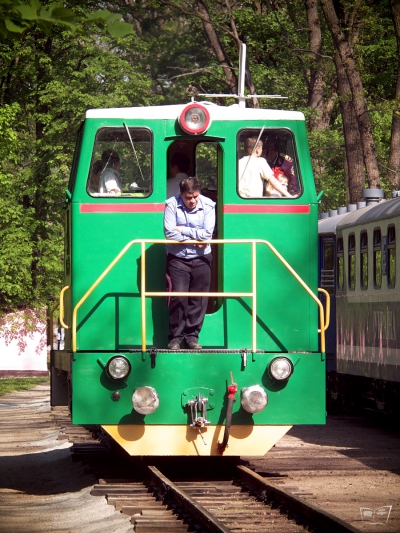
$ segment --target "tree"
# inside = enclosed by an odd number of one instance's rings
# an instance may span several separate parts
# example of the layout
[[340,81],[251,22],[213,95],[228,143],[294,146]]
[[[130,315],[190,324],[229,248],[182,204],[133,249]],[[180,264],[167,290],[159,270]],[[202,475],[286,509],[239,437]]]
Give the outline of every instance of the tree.
[[387,180],[396,188],[400,189],[400,117],[399,103],[400,101],[400,3],[395,0],[391,0],[391,7],[395,32],[397,43],[398,60],[397,67],[397,79],[395,89],[395,107],[393,111],[391,132],[390,149],[388,164]]
[[[323,209],[335,208],[341,202],[356,201],[365,182],[365,165],[370,186],[400,187],[399,42],[399,5],[397,1],[376,0],[372,3],[322,0],[324,18],[315,0],[258,1],[154,0],[99,3],[95,0],[76,0],[55,4],[45,0],[3,0],[0,4],[0,180],[0,307],[5,310],[47,302],[57,295],[61,282],[63,215],[63,194],[68,178],[77,127],[87,108],[185,102],[201,93],[237,93],[238,43],[246,42],[248,74],[246,80],[248,93],[289,95],[287,100],[254,100],[248,105],[302,110],[308,120],[310,144],[317,187],[324,189]],[[220,103],[232,103],[232,98],[214,99]],[[377,164],[383,175],[377,177]]]
[[13,170],[18,161],[20,151],[23,147],[23,143],[14,129],[16,118],[20,112],[19,104],[0,106],[0,159],[3,163],[0,169],[0,186],[1,190],[0,201],[0,308],[5,309],[22,306],[32,297],[29,291],[30,284],[30,266],[32,250],[32,245],[30,237],[33,223],[31,210],[24,209],[23,200],[23,193],[24,187],[15,182]]
[[[368,182],[371,188],[380,188],[380,180],[379,171],[374,140],[372,133],[372,128],[362,82],[361,77],[356,65],[353,49],[341,26],[332,0],[321,0],[322,8],[334,43],[339,55],[341,63],[345,73],[351,90],[352,100],[352,104],[356,118],[362,146]],[[338,5],[343,8],[341,4]]]
[[86,33],[82,25],[88,23],[95,23],[100,27],[104,28],[105,32],[115,37],[122,37],[132,33],[132,26],[120,20],[118,16],[105,10],[99,10],[92,13],[88,13],[86,17],[78,23],[74,12],[65,6],[64,2],[51,3],[46,6],[39,0],[31,0],[29,4],[24,3],[17,0],[2,0],[0,4],[0,35],[16,40],[22,37],[23,33],[33,27],[37,28],[48,34],[55,25],[61,25],[67,30],[73,33]]
[[[3,311],[47,304],[57,296],[62,279],[63,229],[63,190],[66,186],[78,125],[87,108],[92,107],[143,105],[158,102],[159,98],[152,89],[152,82],[141,59],[135,62],[135,50],[142,53],[147,47],[133,33],[123,39],[116,39],[99,32],[95,24],[78,38],[71,40],[69,31],[63,31],[60,25],[55,24],[46,32],[34,25],[26,29],[20,39],[13,42],[4,38],[0,56],[0,92],[2,129],[0,143],[3,147],[0,164],[0,180],[3,184],[0,223],[1,248],[0,253],[0,306]],[[90,12],[81,9],[75,9],[75,20],[87,20]]]
[[324,81],[326,75],[323,63],[322,47],[323,43],[321,25],[316,0],[305,0],[305,4],[309,37],[310,51],[312,55],[311,60],[309,80],[309,92],[308,105],[312,111],[310,118],[310,131],[328,129],[331,119],[332,109],[337,98],[337,93],[335,87],[331,90],[328,99],[326,96],[326,85]]
[[225,50],[216,32],[209,13],[205,0],[196,0],[197,12],[202,21],[205,33],[206,33],[208,41],[218,61],[224,72],[229,90],[233,94],[238,94],[237,83],[237,78],[235,75]]

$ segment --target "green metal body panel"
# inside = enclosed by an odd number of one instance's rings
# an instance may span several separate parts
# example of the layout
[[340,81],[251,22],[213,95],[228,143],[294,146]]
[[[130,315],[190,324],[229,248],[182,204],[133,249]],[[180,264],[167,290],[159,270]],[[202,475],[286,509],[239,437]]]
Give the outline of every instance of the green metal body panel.
[[[79,424],[163,424],[186,425],[190,423],[187,402],[195,398],[199,392],[208,397],[207,416],[212,424],[224,424],[226,413],[226,393],[231,371],[238,386],[238,393],[243,387],[259,384],[264,387],[268,395],[268,405],[263,412],[251,415],[241,408],[240,401],[236,401],[233,408],[232,424],[270,424],[275,425],[298,424],[321,424],[325,422],[325,388],[319,385],[325,383],[325,365],[319,354],[289,354],[295,368],[292,379],[283,384],[274,383],[268,375],[267,366],[276,354],[257,354],[253,359],[249,357],[247,366],[243,369],[241,353],[157,353],[155,367],[151,368],[150,355],[143,358],[141,354],[135,353],[127,356],[132,366],[132,372],[126,381],[117,383],[109,378],[103,368],[108,358],[105,354],[88,353],[75,355],[72,365],[74,398],[73,407],[73,422]],[[144,385],[151,386],[158,391],[160,402],[158,409],[151,415],[141,416],[132,409],[132,394],[135,389]],[[117,390],[121,395],[119,401],[112,401],[111,394]]]
[[[269,403],[264,412],[252,416],[245,412],[237,401],[234,407],[233,424],[306,424],[323,423],[325,419],[325,362],[319,351],[318,306],[265,245],[259,244],[257,248],[257,349],[264,351],[249,357],[247,366],[243,367],[241,353],[213,353],[212,350],[252,350],[251,303],[249,298],[222,299],[215,312],[206,315],[200,341],[208,351],[197,353],[157,353],[155,368],[150,365],[149,354],[141,354],[140,245],[133,245],[79,309],[77,319],[77,350],[72,359],[72,422],[82,424],[188,424],[188,412],[183,409],[184,391],[190,395],[200,387],[213,392],[213,407],[208,413],[212,424],[221,423],[225,418],[227,385],[231,371],[240,388],[260,383],[268,393]],[[90,212],[81,206],[134,204],[163,206],[166,196],[167,151],[172,142],[179,138],[194,139],[183,135],[175,120],[102,118],[85,120],[74,174],[69,187],[72,199],[68,204],[66,257],[70,264],[66,269],[66,283],[72,287],[65,295],[66,322],[71,325],[73,309],[96,280],[130,241],[137,239],[164,239],[162,208],[139,212]],[[271,121],[265,126],[290,129],[294,134],[304,192],[299,199],[279,199],[279,206],[308,206],[309,211],[272,214],[249,212],[248,206],[270,205],[275,202],[263,198],[245,199],[239,196],[236,189],[237,161],[237,134],[243,128],[262,128],[266,120],[236,121],[214,120],[203,141],[209,139],[219,142],[218,239],[259,239],[269,241],[313,291],[317,294],[317,203],[304,122],[299,120]],[[124,125],[150,128],[154,145],[153,165],[154,189],[148,198],[94,198],[85,191],[96,131],[101,127]],[[218,260],[219,291],[251,291],[251,267],[250,244],[221,245],[215,256]],[[168,308],[165,298],[153,297],[146,299],[146,346],[165,350],[168,340]],[[146,248],[146,290],[165,291],[165,245],[153,244]],[[145,384],[154,387],[160,396],[160,407],[153,415],[144,417],[133,412],[131,399],[134,389]],[[296,369],[288,383],[278,386],[268,377],[267,364],[274,356],[287,352]],[[116,354],[125,354],[131,362],[132,371],[126,382],[112,382],[104,370],[107,359]],[[117,403],[110,398],[114,390],[121,392],[121,398]],[[66,348],[71,349],[71,330],[67,331]],[[224,212],[227,205],[240,206],[233,212]]]
[[[79,311],[78,322],[78,341],[77,346],[79,350],[117,350],[137,348],[141,347],[141,313],[139,292],[140,286],[140,245],[133,246],[86,301]],[[73,205],[73,219],[78,225],[79,231],[73,232],[72,246],[75,254],[80,257],[84,257],[90,267],[84,266],[86,275],[82,277],[82,262],[74,261],[72,274],[74,281],[72,291],[74,301],[78,302],[80,298],[97,279],[129,241],[136,239],[162,239],[163,213],[150,214],[128,213],[112,215],[112,221],[102,213],[98,214],[79,214],[79,205]],[[164,347],[168,332],[168,311],[165,299],[153,298],[147,300],[147,345]],[[147,290],[165,291],[165,246],[155,245],[148,250],[146,257],[148,267],[146,272]]]

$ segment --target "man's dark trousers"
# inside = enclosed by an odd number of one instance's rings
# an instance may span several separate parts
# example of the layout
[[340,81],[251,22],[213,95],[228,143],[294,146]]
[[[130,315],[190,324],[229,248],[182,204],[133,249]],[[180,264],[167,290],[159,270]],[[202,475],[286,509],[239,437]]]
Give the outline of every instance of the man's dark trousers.
[[[186,343],[193,342],[197,342],[207,308],[208,298],[192,297],[172,297],[170,303],[170,331],[169,340],[181,343],[185,337]],[[167,273],[171,280],[173,292],[208,292],[210,287],[211,277],[211,265],[212,255],[199,256],[192,259],[186,259],[177,257],[172,254],[168,254],[167,259]]]

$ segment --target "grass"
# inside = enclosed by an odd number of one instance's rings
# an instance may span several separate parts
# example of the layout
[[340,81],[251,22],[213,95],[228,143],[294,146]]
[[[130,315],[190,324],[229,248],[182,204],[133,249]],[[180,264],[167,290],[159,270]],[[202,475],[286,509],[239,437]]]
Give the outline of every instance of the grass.
[[0,379],[0,396],[1,396],[10,392],[30,389],[41,383],[48,382],[50,378],[42,377],[30,377],[28,378],[10,378]]

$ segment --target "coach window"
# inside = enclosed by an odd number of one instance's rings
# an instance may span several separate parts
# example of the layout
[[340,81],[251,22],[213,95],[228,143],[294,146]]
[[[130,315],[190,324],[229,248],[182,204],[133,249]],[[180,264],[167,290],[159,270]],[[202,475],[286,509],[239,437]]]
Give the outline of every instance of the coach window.
[[142,198],[151,195],[153,185],[152,174],[152,133],[146,128],[136,128],[124,126],[120,127],[109,127],[98,130],[93,151],[87,184],[87,191],[89,195],[97,197]]
[[338,237],[337,242],[337,257],[336,278],[336,282],[337,290],[342,292],[344,283],[343,284],[344,278],[344,260],[343,243],[343,239]]
[[368,235],[366,231],[362,231],[360,237],[360,279],[361,289],[366,290],[368,287]]
[[[237,139],[237,152],[238,156],[237,167],[237,192],[243,198],[261,198],[274,200],[285,199],[285,190],[292,196],[297,197],[301,195],[302,189],[293,133],[287,129],[246,129],[239,132]],[[271,171],[280,184],[280,190],[274,188],[269,180]]]
[[387,243],[387,283],[389,288],[395,288],[396,279],[395,275],[396,269],[396,251],[395,230],[395,226],[388,226]]
[[350,234],[348,240],[348,286],[350,290],[355,290],[356,267],[355,244],[355,234]]
[[377,289],[381,288],[382,276],[382,251],[381,232],[380,228],[374,230],[373,237],[373,265],[374,287]]

